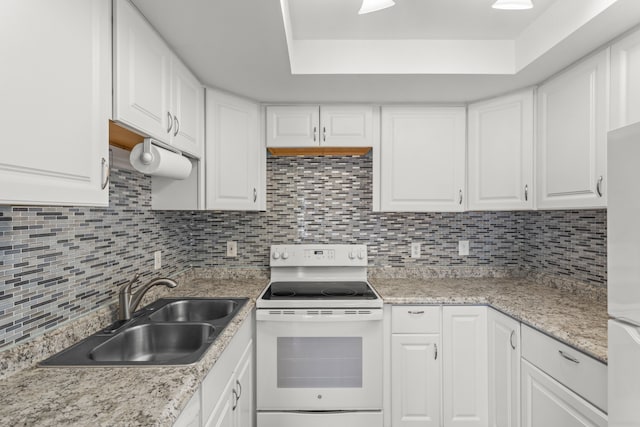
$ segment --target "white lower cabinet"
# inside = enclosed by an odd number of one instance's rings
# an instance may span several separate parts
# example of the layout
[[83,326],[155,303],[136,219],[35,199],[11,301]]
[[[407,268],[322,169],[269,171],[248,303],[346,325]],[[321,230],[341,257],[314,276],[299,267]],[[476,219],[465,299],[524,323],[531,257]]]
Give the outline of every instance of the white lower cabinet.
[[176,421],[174,426],[240,427],[255,427],[255,400],[254,349],[253,340],[255,328],[255,317],[252,313],[243,323],[203,381],[200,387]]
[[437,427],[441,425],[441,376],[440,307],[408,306],[397,306],[392,308],[391,375],[391,411],[392,427]]
[[488,425],[488,401],[487,396],[488,384],[487,361],[487,306],[444,306],[443,311],[442,333],[443,351],[443,426],[448,427],[466,426],[483,427]]
[[607,416],[568,388],[564,386],[542,371],[523,359],[522,364],[522,423],[523,427],[607,427]]
[[489,414],[488,412],[489,427],[520,427],[520,360],[521,356],[520,335],[520,322],[491,308],[488,311],[488,383],[489,387],[488,402]]

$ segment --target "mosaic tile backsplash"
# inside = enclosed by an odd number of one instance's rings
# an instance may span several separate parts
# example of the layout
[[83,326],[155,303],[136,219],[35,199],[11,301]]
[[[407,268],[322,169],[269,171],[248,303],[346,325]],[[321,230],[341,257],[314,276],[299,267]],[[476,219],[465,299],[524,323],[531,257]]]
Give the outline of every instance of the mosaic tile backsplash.
[[[27,339],[68,320],[73,319],[115,300],[115,296],[118,286],[130,280],[135,272],[143,272],[145,276],[175,273],[186,265],[189,249],[181,239],[181,231],[157,219],[157,213],[150,210],[151,195],[150,180],[142,175],[128,171],[113,169],[111,174],[110,195],[110,206],[106,208],[0,206],[0,348]],[[154,250],[162,249],[163,269],[152,272]]]
[[[171,274],[189,267],[267,267],[269,260],[269,245],[281,243],[363,243],[369,246],[369,264],[373,267],[487,267],[518,270],[525,269],[574,278],[601,286],[606,284],[606,211],[419,213],[372,213],[372,157],[268,157],[267,161],[267,212],[200,212],[150,211],[151,179],[127,170],[113,170],[109,208],[35,207],[0,206],[0,349],[29,338],[115,300],[117,287],[128,280],[136,270],[151,273],[153,250],[163,249],[163,269],[152,274]],[[239,257],[230,259],[225,256],[227,240],[237,240]],[[457,244],[459,240],[470,240],[470,257],[458,257]],[[411,259],[409,250],[411,241],[422,243],[422,258]]]

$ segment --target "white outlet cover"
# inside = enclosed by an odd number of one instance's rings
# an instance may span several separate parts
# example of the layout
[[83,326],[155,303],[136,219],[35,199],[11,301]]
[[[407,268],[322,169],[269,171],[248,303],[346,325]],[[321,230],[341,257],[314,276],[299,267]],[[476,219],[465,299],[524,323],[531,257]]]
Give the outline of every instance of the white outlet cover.
[[469,241],[460,241],[459,240],[458,245],[459,256],[468,256],[469,254],[469,250],[470,246]]
[[161,268],[162,266],[162,261],[161,257],[162,253],[160,250],[154,252],[154,269],[157,270]]
[[411,243],[411,258],[420,258],[421,256],[421,244],[419,243]]

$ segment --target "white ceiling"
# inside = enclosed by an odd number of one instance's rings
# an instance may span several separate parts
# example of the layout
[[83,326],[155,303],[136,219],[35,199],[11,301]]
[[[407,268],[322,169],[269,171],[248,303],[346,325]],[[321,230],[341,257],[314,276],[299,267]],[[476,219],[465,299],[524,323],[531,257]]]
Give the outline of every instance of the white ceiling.
[[470,39],[489,40],[514,39],[551,4],[554,0],[535,0],[535,8],[523,11],[512,11],[498,10],[491,7],[495,0],[397,0],[396,5],[380,12],[358,15],[362,0],[324,0],[320,1],[302,0],[288,0],[294,39]]
[[[640,0],[533,0],[537,8],[528,12],[493,11],[490,6],[493,0],[396,0],[396,7],[364,16],[356,15],[360,0],[281,0],[258,0],[132,0],[176,52],[205,85],[220,88],[261,102],[325,102],[436,103],[461,103],[497,95],[540,82],[634,25],[640,23]],[[390,47],[373,55],[376,63],[367,62],[366,54],[356,54],[359,43],[387,43]],[[396,49],[393,43],[412,43],[418,46],[418,50]],[[342,43],[349,47],[331,52],[327,48]]]

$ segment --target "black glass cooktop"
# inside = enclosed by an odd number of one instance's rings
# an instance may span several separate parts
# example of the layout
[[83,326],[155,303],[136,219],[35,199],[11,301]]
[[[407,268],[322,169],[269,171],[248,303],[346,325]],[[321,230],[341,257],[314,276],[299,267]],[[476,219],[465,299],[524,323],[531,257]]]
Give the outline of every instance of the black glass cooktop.
[[343,281],[304,281],[300,282],[272,282],[262,299],[271,300],[314,300],[321,299],[372,300],[378,298],[367,282]]

